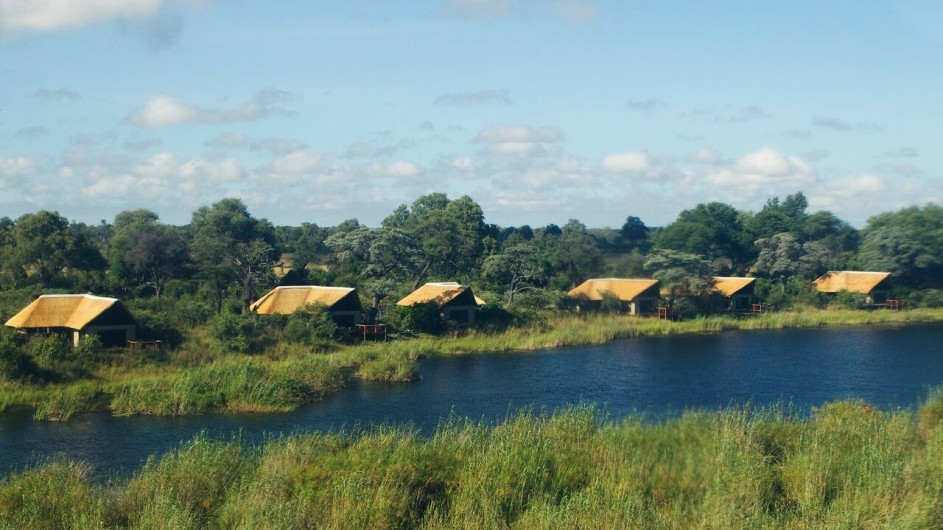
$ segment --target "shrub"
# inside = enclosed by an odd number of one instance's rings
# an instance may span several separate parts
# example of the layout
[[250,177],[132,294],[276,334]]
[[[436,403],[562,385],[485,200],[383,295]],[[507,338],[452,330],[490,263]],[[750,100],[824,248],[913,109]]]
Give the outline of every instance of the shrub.
[[425,333],[436,334],[442,332],[445,328],[438,305],[434,302],[427,302],[429,303],[417,304],[410,306],[395,306],[388,312],[387,317],[397,328],[417,333]]
[[209,324],[211,333],[227,350],[239,353],[249,353],[253,351],[254,321],[251,315],[243,315],[224,311],[212,319]]
[[36,335],[30,338],[27,344],[27,350],[38,363],[44,367],[50,367],[60,363],[72,360],[74,355],[74,350],[64,337],[58,334],[49,334],[45,335]]
[[16,345],[12,341],[0,339],[0,379],[16,380],[25,379],[36,373],[38,368],[32,358]]

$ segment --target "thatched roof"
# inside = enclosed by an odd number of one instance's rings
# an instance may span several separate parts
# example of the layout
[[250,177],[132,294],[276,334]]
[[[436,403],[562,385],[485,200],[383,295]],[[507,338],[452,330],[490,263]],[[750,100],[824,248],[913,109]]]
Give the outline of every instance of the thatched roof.
[[813,282],[816,288],[819,292],[834,293],[844,290],[863,294],[867,294],[874,290],[880,284],[890,276],[890,273],[886,272],[844,271],[829,271],[817,279]]
[[713,277],[711,280],[713,289],[727,297],[733,296],[742,290],[751,286],[755,283],[756,279],[751,277]]
[[85,294],[61,294],[59,295],[41,295],[18,313],[6,322],[7,326],[21,329],[26,328],[67,328],[75,330],[81,330],[103,313],[120,302],[114,298],[101,297]]
[[652,279],[601,278],[603,279],[589,279],[567,293],[568,297],[576,299],[602,301],[604,293],[609,293],[621,301],[630,302],[651,289],[655,289],[656,297],[659,281]]
[[314,304],[322,304],[330,309],[338,305],[342,302],[352,310],[356,310],[361,308],[355,289],[346,287],[306,286],[280,286],[270,291],[250,306],[250,310],[262,314],[290,314],[307,305]]
[[472,295],[470,299],[473,303],[468,305],[482,305],[483,301],[474,296],[469,287],[455,282],[437,282],[435,283],[427,283],[396,303],[400,306],[408,306],[430,302],[434,302],[440,307],[460,297],[467,292]]

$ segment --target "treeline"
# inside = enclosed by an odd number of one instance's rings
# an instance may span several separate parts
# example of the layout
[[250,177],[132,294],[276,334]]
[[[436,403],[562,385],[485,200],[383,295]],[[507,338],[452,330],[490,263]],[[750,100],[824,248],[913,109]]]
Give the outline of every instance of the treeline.
[[239,199],[228,198],[194,211],[190,223],[181,227],[163,223],[156,212],[144,209],[120,212],[111,223],[94,225],[72,222],[56,212],[43,211],[0,220],[0,292],[21,293],[56,290],[109,294],[126,300],[186,299],[195,319],[205,319],[227,307],[238,313],[272,286],[299,284],[358,286],[372,312],[427,281],[460,281],[506,306],[545,307],[558,303],[562,293],[589,277],[656,277],[671,292],[667,304],[680,304],[707,288],[704,279],[712,275],[758,276],[758,296],[778,307],[815,302],[809,281],[830,269],[890,271],[896,296],[931,305],[943,302],[937,291],[943,283],[943,207],[928,205],[875,215],[861,231],[827,211],[809,212],[806,197],[801,193],[771,199],[757,212],[744,211],[720,202],[699,204],[680,213],[675,221],[661,228],[648,227],[639,217],[629,216],[621,228],[589,228],[575,218],[562,225],[503,227],[486,223],[481,207],[467,195],[454,200],[434,192],[395,209],[375,228],[351,219],[329,228],[306,222],[298,226],[277,226],[253,215]]

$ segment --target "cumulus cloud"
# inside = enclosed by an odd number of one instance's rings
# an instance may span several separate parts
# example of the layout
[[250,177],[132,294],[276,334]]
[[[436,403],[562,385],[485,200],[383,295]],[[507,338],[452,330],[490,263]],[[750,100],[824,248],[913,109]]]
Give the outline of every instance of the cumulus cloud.
[[227,110],[210,108],[202,108],[183,102],[176,98],[165,95],[155,95],[150,97],[141,108],[134,112],[129,118],[132,123],[144,127],[159,127],[182,124],[201,123],[213,124],[243,121],[253,121],[274,115],[293,115],[292,111],[286,109],[284,105],[296,101],[298,96],[271,87],[258,92],[250,99],[235,108]]
[[191,193],[209,184],[215,184],[242,181],[247,174],[239,162],[233,158],[208,159],[194,158],[180,159],[172,152],[160,152],[124,170],[117,168],[97,165],[89,167],[60,167],[60,175],[74,175],[81,178],[81,195],[86,198],[102,199],[123,197],[132,191],[136,194],[160,194],[170,198],[182,193],[186,194]]
[[614,154],[605,156],[602,160],[602,168],[607,171],[618,173],[639,173],[647,171],[650,167],[649,158],[647,154],[643,152],[623,152],[625,153]]
[[723,187],[731,197],[741,197],[755,193],[762,189],[768,193],[770,189],[777,190],[781,187],[788,189],[799,189],[814,181],[816,174],[813,168],[798,156],[788,156],[768,147],[763,147],[757,151],[746,155],[731,164],[714,168],[707,172],[706,179],[710,184]]
[[442,6],[440,11],[448,16],[472,20],[494,19],[512,16],[542,16],[546,15],[557,16],[572,24],[584,24],[594,19],[597,13],[595,3],[589,0],[446,0]]
[[511,100],[508,92],[504,90],[480,90],[482,91],[451,93],[441,94],[435,98],[435,105],[452,105],[457,106],[482,105],[496,103],[510,104]]
[[561,143],[564,139],[563,133],[558,129],[551,127],[534,128],[523,126],[499,126],[483,129],[472,141],[485,145],[487,150],[496,154],[512,155],[517,154],[528,154],[546,151],[549,146]]
[[324,161],[323,156],[304,151],[296,151],[274,159],[272,167],[275,172],[280,174],[299,175],[310,173],[322,168]]
[[119,1],[109,0],[49,0],[37,1],[7,0],[0,3],[0,31],[48,31],[85,26],[117,18],[140,19],[154,15],[161,7],[163,0],[123,0]]
[[30,157],[22,157],[8,158],[0,157],[0,188],[4,188],[15,178],[19,178],[33,174],[37,168],[37,164],[36,160]]
[[422,171],[420,167],[414,163],[403,160],[399,160],[386,164],[378,162],[372,164],[367,168],[367,172],[370,176],[404,178],[413,177],[419,175]]

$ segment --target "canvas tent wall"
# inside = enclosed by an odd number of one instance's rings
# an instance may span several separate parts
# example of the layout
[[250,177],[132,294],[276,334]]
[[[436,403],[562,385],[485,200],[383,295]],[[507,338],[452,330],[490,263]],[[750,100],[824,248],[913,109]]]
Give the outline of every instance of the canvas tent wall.
[[656,311],[660,297],[659,280],[649,279],[600,278],[587,280],[567,293],[568,298],[576,303],[577,309],[581,311],[598,309],[607,295],[613,297],[619,301],[621,310],[633,315],[641,315],[652,314]]
[[819,292],[834,294],[842,291],[863,294],[865,303],[871,305],[881,305],[885,304],[890,295],[889,272],[851,271],[829,271],[817,279],[813,283]]
[[432,302],[438,306],[443,317],[461,324],[470,325],[474,323],[475,317],[475,312],[479,307],[479,299],[475,296],[470,287],[453,282],[434,282],[427,283],[399,301],[396,305],[407,306]]
[[326,306],[328,311],[338,324],[352,327],[362,322],[363,309],[355,288],[342,287],[312,286],[280,286],[268,292],[258,300],[249,306],[251,310],[259,314],[290,314],[308,305],[319,304]]
[[100,297],[87,294],[67,294],[65,295],[41,295],[5,323],[9,326],[25,332],[61,333],[68,336],[73,345],[77,346],[83,335],[98,335],[105,346],[125,346],[127,341],[136,339],[137,325],[133,317],[120,301],[114,298]]
[[711,280],[712,287],[711,288],[712,294],[718,295],[723,301],[723,309],[741,312],[749,311],[754,300],[755,278],[745,277],[713,277]]

